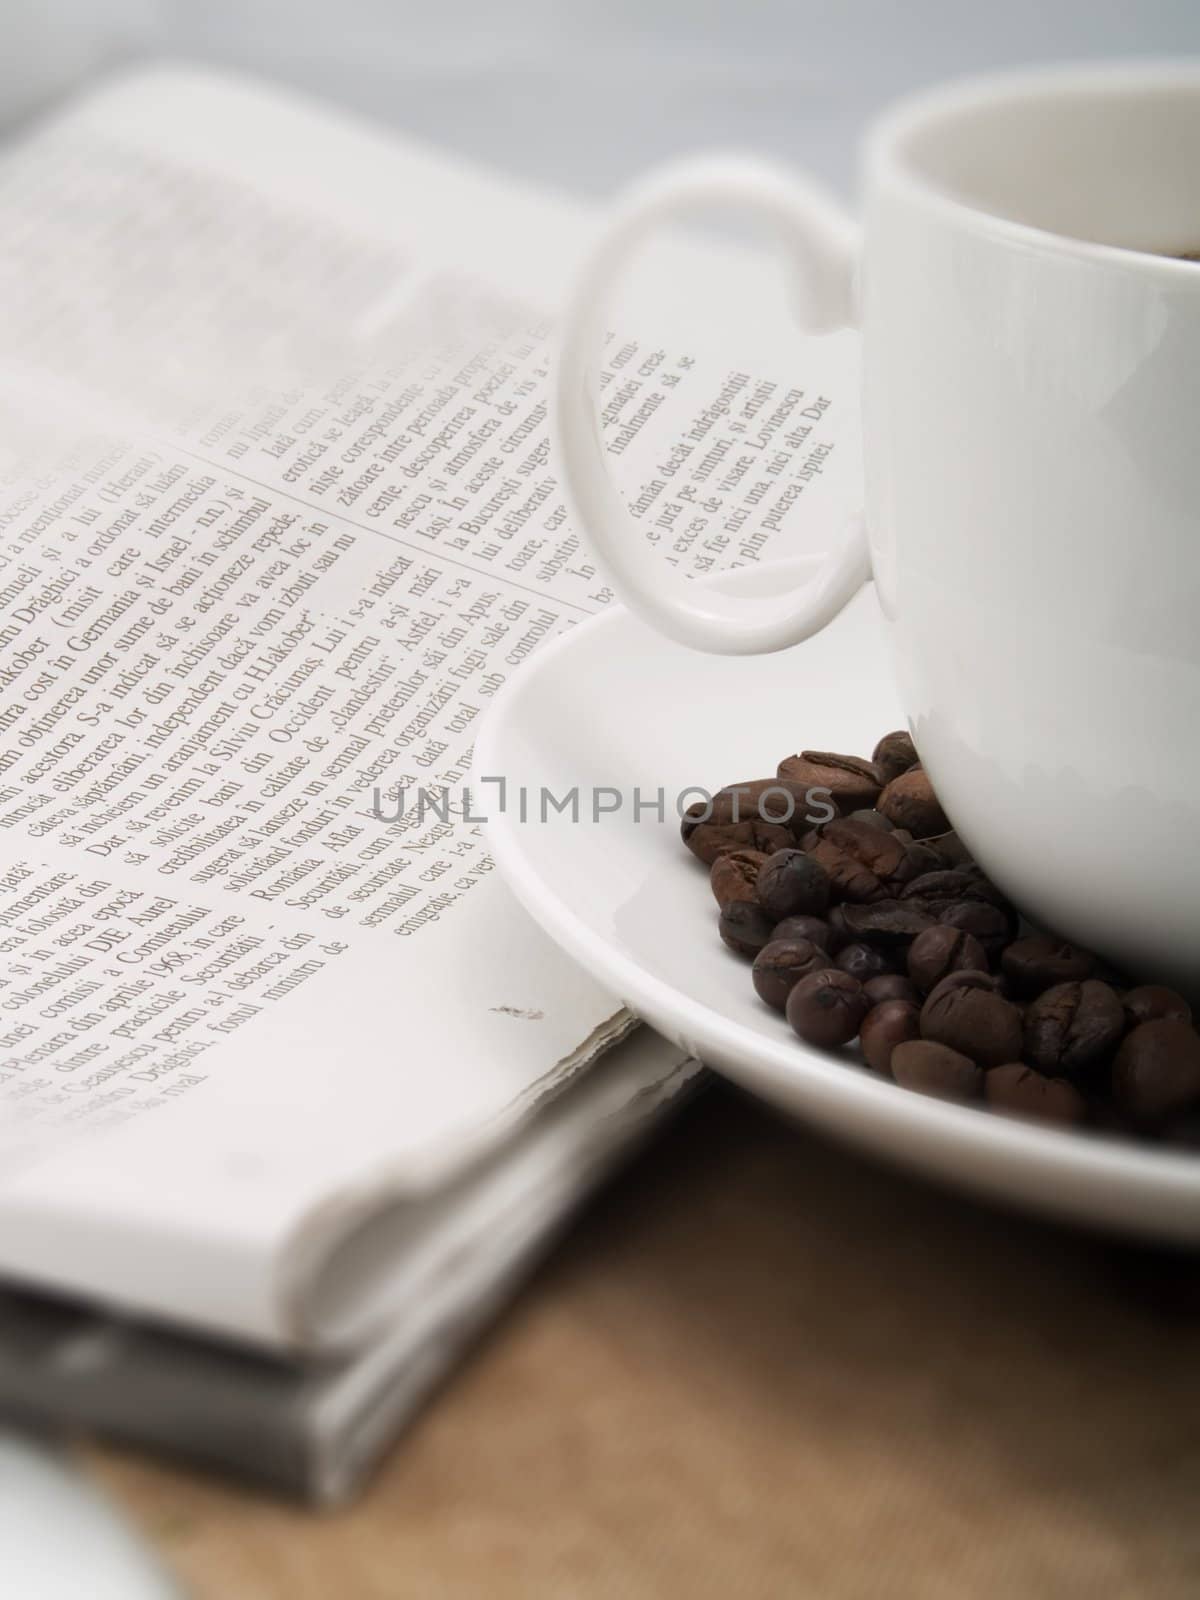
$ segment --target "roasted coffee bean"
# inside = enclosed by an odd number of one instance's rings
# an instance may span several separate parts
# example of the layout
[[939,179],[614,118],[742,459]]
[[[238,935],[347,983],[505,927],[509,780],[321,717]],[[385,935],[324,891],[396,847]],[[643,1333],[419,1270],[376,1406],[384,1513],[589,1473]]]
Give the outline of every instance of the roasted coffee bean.
[[882,786],[881,776],[871,763],[856,757],[824,752],[804,751],[780,761],[778,769],[779,779],[795,784],[805,791],[826,790],[831,803],[843,814],[856,809],[873,806]]
[[830,937],[828,948],[835,954],[848,943],[857,942],[856,937],[846,924],[844,905],[831,906],[826,918]]
[[897,973],[886,973],[867,980],[864,984],[864,991],[871,1006],[874,1007],[891,1000],[901,1000],[911,1002],[919,1007],[921,1000],[920,993],[907,977]]
[[1029,1062],[1052,1076],[1073,1076],[1107,1058],[1125,1032],[1125,1014],[1119,997],[1109,985],[1092,979],[1056,985],[1048,989],[1028,1005],[1024,1023],[1024,1048],[1020,1052]]
[[855,810],[849,814],[846,820],[857,822],[889,832],[894,831],[892,823],[879,812],[871,808]]
[[758,952],[753,964],[752,979],[756,992],[767,1004],[780,1011],[784,1011],[788,995],[797,982],[811,973],[828,967],[832,960],[824,949],[808,940],[784,940],[774,938]]
[[681,831],[684,843],[697,858],[710,867],[719,856],[737,851],[755,850],[768,855],[795,842],[789,829],[780,825],[753,821],[743,821],[735,823],[714,823],[699,821],[695,816],[684,816]]
[[876,1005],[867,1013],[861,1025],[859,1037],[863,1055],[868,1065],[881,1074],[890,1075],[890,1063],[893,1050],[899,1044],[919,1038],[919,1008],[915,1003],[901,999],[890,999]]
[[[777,778],[745,778],[738,784],[723,784],[710,800],[706,822],[781,822],[787,827],[796,811],[805,811],[805,795],[802,790]],[[701,809],[705,803],[698,799],[696,806]]]
[[724,823],[750,820],[777,823],[786,826],[791,830],[808,827],[807,815],[809,803],[803,789],[775,777],[750,780],[724,786],[712,796],[710,823]]
[[[695,800],[681,816],[681,834],[686,844],[690,829],[698,825],[722,826],[747,822],[778,823],[789,808],[784,791],[791,793],[790,787],[777,778],[764,778],[724,786],[708,798]],[[763,798],[768,789],[778,790],[779,794],[773,798]]]
[[932,919],[921,909],[901,900],[889,899],[863,904],[848,903],[842,908],[844,925],[859,940],[888,947],[903,946],[933,924]]
[[926,998],[931,999],[953,988],[965,987],[982,989],[1008,999],[1006,992],[1007,982],[1002,976],[978,969],[961,969],[948,974],[935,985]]
[[848,1042],[856,1036],[868,1009],[862,986],[855,978],[835,967],[811,973],[793,987],[786,1003],[787,1020],[798,1035],[809,1044],[823,1048],[831,1048]]
[[895,1045],[890,1058],[891,1073],[897,1083],[915,1091],[955,1101],[967,1101],[978,1097],[982,1089],[983,1072],[971,1059],[957,1051],[934,1041],[919,1039]]
[[948,820],[938,801],[931,782],[923,768],[915,767],[888,782],[876,802],[877,808],[896,826],[909,830],[917,840],[944,833],[949,829]]
[[936,924],[918,935],[908,951],[907,964],[908,975],[918,988],[926,993],[951,972],[966,970],[987,970],[987,955],[974,935],[943,924]]
[[912,879],[907,887],[912,898],[918,898],[928,903],[940,905],[957,903],[965,899],[984,899],[987,891],[981,886],[978,876],[968,867],[950,868],[939,866]]
[[1175,991],[1164,986],[1146,985],[1127,990],[1122,997],[1128,1025],[1135,1026],[1151,1020],[1174,1020],[1191,1023],[1192,1013],[1189,1003]]
[[853,774],[881,785],[880,776],[873,763],[865,758],[851,754],[805,749],[800,752],[800,758],[820,766],[847,773]]
[[[933,871],[940,870],[944,865],[940,857],[922,841],[912,841],[904,830],[907,841],[906,848],[913,878],[919,877]],[[898,834],[903,830],[894,830],[894,836]]]
[[1142,1023],[1126,1036],[1117,1052],[1113,1065],[1112,1086],[1118,1106],[1136,1123],[1150,1129],[1200,1103],[1200,1037],[1189,1024],[1179,1020],[1161,1019]]
[[892,972],[893,964],[881,948],[861,942],[846,944],[836,955],[835,964],[839,969],[850,974],[861,982]]
[[896,841],[894,835],[864,824],[841,819],[829,823],[810,847],[806,839],[805,848],[825,868],[830,880],[833,898],[864,902],[894,897],[911,872],[904,846]]
[[902,898],[918,902],[935,915],[944,907],[964,901],[974,901],[993,905],[1007,911],[1007,903],[999,891],[982,875],[965,867],[954,869],[940,868],[914,876],[904,886]]
[[719,906],[724,906],[738,900],[755,900],[758,874],[762,864],[770,858],[761,852],[750,850],[732,851],[715,859],[710,870],[710,887]]
[[760,905],[777,922],[794,915],[819,915],[828,907],[830,896],[830,881],[827,872],[814,856],[796,848],[787,848],[772,854],[759,870],[757,881],[757,894]]
[[774,930],[773,938],[777,940],[809,940],[827,951],[831,950],[833,939],[832,931],[827,921],[817,917],[808,915],[800,915],[786,918],[777,924]]
[[1021,1053],[1022,1023],[1020,1014],[1010,1002],[985,988],[960,985],[942,987],[925,1001],[920,1014],[920,1028],[922,1037],[950,1047],[969,1057],[983,1067],[991,1067],[1016,1060]]
[[[691,803],[681,815],[680,826],[680,835],[686,847],[692,848],[691,841],[696,830],[702,826],[715,827],[728,825],[731,820],[729,807],[718,806],[715,797],[708,801],[698,800]],[[751,820],[741,816],[740,821]]]
[[931,836],[922,842],[937,855],[942,865],[952,868],[973,864],[971,854],[955,830],[950,830],[945,833]]
[[1083,980],[1089,977],[1095,964],[1094,958],[1088,953],[1063,941],[1040,935],[1033,935],[1016,940],[1005,949],[1001,958],[1001,967],[1010,980],[1015,994],[1031,997],[1056,984]]
[[917,765],[919,758],[910,734],[905,730],[899,730],[885,735],[876,745],[872,755],[872,762],[879,772],[885,784]]
[[739,954],[753,956],[772,940],[775,922],[754,902],[735,901],[722,908],[719,919],[720,936],[727,946]]
[[998,906],[983,900],[965,899],[950,902],[937,910],[937,921],[970,933],[978,939],[990,958],[997,957],[1012,937],[1013,930],[1011,917]]
[[[754,958],[753,983],[764,1003],[784,1012],[798,1036],[823,1049],[845,1043],[859,1033],[864,1062],[909,1088],[964,1101],[983,1095],[994,1110],[1066,1125],[1082,1122],[1118,1133],[1144,1132],[1200,1149],[1200,1039],[1186,998],[1158,984],[1133,986],[1086,951],[1044,934],[1018,938],[1018,914],[949,826],[907,733],[897,732],[880,740],[871,759],[806,749],[781,763],[778,777],[728,786],[690,808],[680,828],[687,847],[708,866],[723,940],[738,953]],[[826,823],[816,809],[830,797],[838,814]]]
[[990,1107],[998,1111],[1018,1116],[1066,1124],[1076,1124],[1083,1119],[1086,1108],[1083,1097],[1067,1079],[1047,1077],[1020,1061],[994,1066],[985,1074],[984,1097]]

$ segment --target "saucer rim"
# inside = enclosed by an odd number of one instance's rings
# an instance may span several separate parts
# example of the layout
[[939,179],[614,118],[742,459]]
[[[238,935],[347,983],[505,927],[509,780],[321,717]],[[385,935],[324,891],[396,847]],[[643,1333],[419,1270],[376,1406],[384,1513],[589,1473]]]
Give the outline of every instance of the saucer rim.
[[[1186,1242],[1200,1242],[1200,1162],[1194,1154],[1133,1143],[1095,1130],[1061,1129],[920,1095],[790,1038],[767,1039],[716,1007],[683,994],[589,924],[555,891],[522,841],[529,832],[509,813],[496,813],[485,824],[485,837],[505,882],[534,920],[578,963],[641,1018],[651,1015],[670,1020],[677,1040],[713,1070],[792,1114],[879,1156],[993,1198],[1087,1224]],[[506,730],[514,725],[544,674],[560,672],[562,659],[589,648],[597,637],[628,630],[675,652],[687,649],[656,634],[624,606],[614,605],[546,644],[506,682],[487,711],[475,743],[474,769],[507,774]],[[802,577],[821,565],[818,557],[773,563],[770,570]],[[737,572],[694,580],[737,585]],[[770,1083],[786,1080],[792,1092],[785,1098],[770,1092]],[[1016,1193],[1013,1166],[1022,1167],[1024,1183]],[[735,1064],[712,1063],[704,1046]],[[760,582],[765,567],[751,569]],[[1106,1188],[1118,1182],[1119,1197]],[[984,1164],[972,1170],[972,1156]]]

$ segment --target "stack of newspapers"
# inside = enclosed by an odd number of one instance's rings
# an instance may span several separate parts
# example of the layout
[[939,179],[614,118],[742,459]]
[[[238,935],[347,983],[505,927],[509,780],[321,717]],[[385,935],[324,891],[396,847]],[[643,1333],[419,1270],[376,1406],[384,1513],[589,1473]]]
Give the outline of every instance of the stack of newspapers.
[[[576,209],[253,84],[178,67],[152,67],[103,86],[13,140],[0,165],[0,1410],[40,1425],[96,1429],[325,1501],[347,1495],[581,1199],[696,1077],[685,1050],[642,1029],[540,933],[500,884],[467,796],[472,738],[491,697],[537,648],[612,600],[560,503],[546,431],[551,312],[590,220]],[[686,345],[665,325],[611,340],[605,417],[636,503],[670,502],[733,529],[778,495],[804,444],[787,430],[804,391],[746,354]],[[745,550],[735,536],[690,539],[673,558],[694,571],[792,552],[854,464],[847,450]],[[732,248],[663,255],[676,312],[717,294],[758,302]],[[828,397],[837,377],[816,369],[805,378]]]

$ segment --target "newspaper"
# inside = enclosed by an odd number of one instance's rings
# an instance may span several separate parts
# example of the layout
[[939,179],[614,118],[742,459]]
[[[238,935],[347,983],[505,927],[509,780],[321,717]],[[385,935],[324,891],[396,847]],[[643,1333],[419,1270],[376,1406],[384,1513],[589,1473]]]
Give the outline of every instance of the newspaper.
[[[0,1273],[12,1281],[273,1350],[348,1352],[381,1337],[406,1299],[415,1214],[512,1138],[632,1025],[628,1015],[535,929],[496,878],[482,835],[488,796],[470,794],[472,737],[491,697],[544,642],[613,602],[560,502],[545,426],[553,309],[592,224],[586,212],[259,86],[178,67],[120,79],[34,131],[0,166]],[[855,494],[855,401],[849,336],[782,352],[779,284],[753,255],[729,245],[670,239],[649,257],[640,289],[607,347],[603,423],[632,508],[662,558],[696,574],[818,548]],[[738,325],[736,356],[711,337],[717,309]],[[680,1056],[665,1046],[647,1081],[673,1074]]]

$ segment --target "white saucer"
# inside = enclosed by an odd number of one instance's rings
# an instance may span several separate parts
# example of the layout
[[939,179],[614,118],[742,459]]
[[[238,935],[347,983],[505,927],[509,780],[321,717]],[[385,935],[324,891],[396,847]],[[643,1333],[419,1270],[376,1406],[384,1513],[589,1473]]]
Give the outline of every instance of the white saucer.
[[69,1468],[61,1457],[30,1439],[8,1430],[0,1432],[0,1592],[19,1600],[163,1600],[181,1600],[181,1591],[163,1572],[156,1559],[92,1487]]
[[[475,777],[506,776],[509,800],[503,813],[490,801],[489,841],[503,875],[534,918],[589,971],[639,1015],[715,1069],[792,1114],[892,1160],[997,1199],[1103,1227],[1200,1242],[1200,1157],[1095,1134],[1053,1130],[907,1092],[844,1058],[805,1047],[753,991],[748,966],[719,943],[707,875],[681,846],[674,795],[691,785],[709,789],[770,774],[781,757],[802,747],[869,752],[882,732],[905,725],[890,678],[874,590],[868,587],[824,634],[791,651],[757,658],[720,658],[694,653],[661,638],[624,610],[607,611],[538,653],[506,686],[489,713],[476,745]],[[560,798],[574,786],[581,790],[581,821],[538,805],[542,787]],[[631,813],[635,787],[651,803],[659,786],[666,790],[667,820]],[[623,809],[591,821],[592,789],[621,791]],[[759,587],[768,575],[759,570],[720,579],[730,587]],[[527,791],[527,822],[520,819],[517,789]]]

